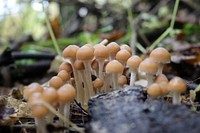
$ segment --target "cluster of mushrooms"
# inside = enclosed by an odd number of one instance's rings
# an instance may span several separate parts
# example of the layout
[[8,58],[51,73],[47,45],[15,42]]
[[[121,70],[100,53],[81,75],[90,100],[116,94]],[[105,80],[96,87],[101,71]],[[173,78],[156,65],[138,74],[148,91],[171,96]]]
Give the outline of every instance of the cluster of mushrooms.
[[[66,118],[69,118],[70,107],[70,103],[75,99],[84,107],[87,103],[90,98],[95,95],[102,92],[108,92],[117,89],[126,85],[134,86],[136,81],[139,80],[140,75],[145,75],[147,82],[146,88],[147,92],[150,97],[161,97],[171,92],[173,96],[173,104],[180,104],[180,94],[186,90],[186,85],[183,80],[179,77],[175,77],[169,81],[166,77],[162,72],[163,67],[165,64],[170,62],[170,53],[165,49],[160,47],[153,50],[148,57],[142,60],[138,55],[132,55],[132,51],[129,46],[125,44],[119,45],[115,42],[110,42],[108,45],[106,39],[100,43],[96,45],[86,44],[81,47],[74,45],[70,45],[65,48],[63,52],[64,61],[59,67],[57,75],[53,77],[48,81],[48,85],[44,86],[37,83],[33,83],[27,86],[24,91],[24,96],[27,100],[32,109],[32,113],[35,118],[38,127],[38,132],[46,132],[44,128],[45,118],[47,119],[49,123],[53,123],[54,114],[50,112],[46,106],[36,101],[43,101],[50,104],[56,110]],[[60,124],[64,124],[64,126],[69,126],[65,123],[60,122]],[[130,74],[130,78],[126,76]],[[128,71],[129,74],[125,73]],[[91,77],[95,77],[95,79]]]

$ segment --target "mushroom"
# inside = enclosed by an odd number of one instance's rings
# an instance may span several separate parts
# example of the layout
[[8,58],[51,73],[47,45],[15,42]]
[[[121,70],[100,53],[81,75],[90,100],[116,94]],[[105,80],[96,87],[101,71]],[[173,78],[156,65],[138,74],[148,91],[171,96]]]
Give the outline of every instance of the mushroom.
[[150,58],[154,60],[158,65],[158,70],[157,75],[163,74],[162,73],[162,69],[163,71],[164,64],[166,64],[170,62],[170,53],[164,48],[160,47],[155,49],[150,53]]
[[54,88],[57,89],[61,87],[64,83],[62,79],[61,78],[57,76],[53,76],[49,81],[49,86]]
[[147,58],[141,62],[139,66],[139,71],[142,72],[146,73],[146,78],[148,82],[148,85],[147,86],[151,85],[153,82],[153,77],[156,73],[158,69],[158,67],[156,63],[150,58]]
[[23,94],[25,99],[28,100],[29,96],[31,96],[33,93],[38,92],[42,93],[43,89],[43,87],[39,84],[35,82],[33,83],[32,83],[26,87],[25,88],[23,92],[25,94]]
[[120,49],[120,46],[115,42],[110,42],[106,47],[108,48],[109,54],[109,59],[110,61],[114,59],[115,59],[115,57],[117,53]]
[[104,84],[104,81],[102,79],[98,78],[96,78],[93,82],[94,91],[97,93],[101,92],[100,91],[100,88],[102,88]]
[[[60,104],[60,108],[59,109],[61,110],[58,110],[62,113],[60,114],[64,114],[65,118],[67,118],[69,121],[70,113],[70,104],[74,99],[76,95],[76,91],[74,87],[70,84],[66,84],[64,85],[57,90],[58,95]],[[68,126],[67,123],[64,123],[65,126]]]
[[168,83],[168,79],[167,78],[164,74],[162,74],[158,75],[155,79],[155,82],[158,83],[164,82]]
[[85,74],[87,78],[86,81],[87,79],[87,84],[89,89],[91,90],[90,92],[90,96],[93,96],[94,94],[92,81],[91,74],[91,62],[94,56],[94,54],[92,50],[87,46],[83,46],[79,49],[78,50],[76,54],[77,59],[83,61],[83,62],[85,69]]
[[118,51],[116,55],[116,59],[122,63],[123,65],[124,67],[127,61],[131,56],[131,55],[127,50],[123,49],[119,51]]
[[154,97],[158,97],[162,95],[162,91],[160,86],[158,85],[160,84],[154,83],[150,85],[149,85],[147,89],[147,92],[149,96]]
[[87,77],[85,77],[85,70],[84,72],[85,68],[83,62],[80,60],[76,60],[74,63],[74,68],[77,72],[78,73],[78,77],[79,81],[83,82],[81,81],[83,81],[84,86],[83,88],[83,84],[81,89],[79,93],[78,95],[77,93],[77,96],[82,105],[84,105],[84,103],[88,102],[88,101],[90,97],[90,92],[88,92],[92,90],[89,90],[87,82]]
[[66,81],[70,80],[71,76],[70,73],[66,72],[68,71],[62,70],[56,75],[59,77],[64,81],[66,82]]
[[134,86],[135,80],[136,80],[137,72],[139,66],[142,61],[142,60],[139,56],[135,55],[131,56],[127,61],[127,65],[130,69],[131,71],[130,86]]
[[126,44],[123,44],[121,45],[120,46],[121,51],[123,49],[127,50],[132,56],[132,51],[131,47]]
[[164,96],[168,94],[169,92],[169,90],[167,88],[168,81],[167,77],[163,74],[159,75],[155,78],[155,83],[159,84],[160,87],[162,92],[162,96]]
[[120,75],[118,78],[118,83],[122,88],[123,86],[123,85],[127,84],[127,77],[124,75]]
[[179,77],[176,77],[172,78],[169,82],[167,87],[170,92],[172,92],[173,98],[173,104],[177,105],[175,104],[180,104],[181,99],[180,98],[181,93],[185,92],[186,90],[186,85],[184,81]]
[[39,133],[47,133],[46,126],[45,117],[49,112],[49,110],[43,105],[39,103],[36,102],[44,99],[42,99],[42,94],[38,92],[36,92],[34,93],[29,97],[28,102],[28,103],[31,107],[31,111],[33,116],[34,116],[36,127],[36,132]]
[[[47,102],[54,106],[56,105],[58,101],[58,97],[57,90],[51,87],[48,87],[47,89],[46,87],[42,93],[42,99]],[[48,121],[51,125],[53,122],[54,114],[50,112],[47,116]]]
[[71,74],[72,70],[72,67],[70,63],[68,62],[65,62],[61,63],[61,65],[59,67],[58,73],[59,72],[61,71],[64,70],[69,73]]
[[97,44],[96,46],[95,44],[94,51],[94,55],[98,62],[99,68],[99,73],[98,71],[99,77],[99,78],[103,80],[103,74],[104,60],[108,58],[109,56],[109,52],[107,47],[101,44]]
[[112,81],[113,89],[117,89],[118,87],[118,77],[120,73],[121,75],[124,69],[123,65],[118,61],[117,60],[113,60],[111,61],[107,64],[105,68],[107,74],[108,73],[112,74]]

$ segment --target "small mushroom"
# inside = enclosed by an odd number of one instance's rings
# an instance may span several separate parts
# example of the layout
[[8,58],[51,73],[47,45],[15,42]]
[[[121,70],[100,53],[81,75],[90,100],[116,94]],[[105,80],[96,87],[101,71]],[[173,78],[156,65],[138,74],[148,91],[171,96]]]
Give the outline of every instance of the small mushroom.
[[149,58],[147,58],[141,62],[139,66],[139,71],[142,72],[146,73],[146,78],[148,82],[148,85],[147,86],[151,85],[153,82],[153,77],[156,73],[158,69],[158,67],[156,63],[151,59]]
[[157,75],[163,74],[162,73],[162,69],[163,71],[164,64],[166,64],[170,62],[170,53],[164,48],[160,47],[155,49],[150,53],[150,58],[154,60],[158,65],[158,70]]
[[[64,114],[65,118],[67,118],[69,121],[70,113],[70,103],[74,100],[76,95],[76,91],[74,87],[73,86],[69,84],[66,84],[64,85],[57,90],[58,95],[60,103],[60,109],[59,107],[61,114]],[[68,126],[67,123],[64,123],[65,126]]]
[[117,53],[120,49],[120,46],[115,42],[110,42],[106,47],[108,48],[109,52],[109,59],[110,61],[115,59],[115,57]]
[[179,77],[175,77],[171,79],[168,84],[167,88],[168,88],[171,93],[172,91],[173,99],[173,104],[177,105],[175,104],[180,104],[181,100],[180,96],[181,94],[181,93],[185,92],[187,87],[186,86],[185,82]]
[[53,76],[49,81],[49,86],[54,88],[57,89],[61,87],[64,83],[62,79],[61,78],[57,76]]
[[38,92],[42,93],[43,89],[43,87],[39,84],[35,82],[33,83],[32,83],[26,87],[25,88],[23,92],[25,94],[23,94],[25,99],[28,100],[29,96],[31,96],[33,93]]
[[118,51],[116,55],[116,59],[123,64],[124,67],[127,61],[131,56],[131,55],[127,50],[123,49],[119,51]]
[[120,48],[121,50],[123,49],[127,50],[132,56],[132,50],[130,46],[126,44],[121,44]]
[[126,83],[127,85],[128,80],[127,82],[127,77],[124,75],[120,75],[118,78],[118,83],[122,88]]
[[151,84],[149,87],[148,85],[147,91],[148,95],[152,97],[158,97],[162,95],[162,91],[160,86],[158,85],[160,84],[155,83]]
[[135,55],[134,55],[128,59],[127,62],[127,66],[129,67],[131,71],[130,86],[134,86],[135,80],[136,80],[137,72],[139,66],[142,61],[142,60],[139,56]]
[[96,94],[100,92],[100,88],[102,88],[104,84],[104,81],[101,79],[100,78],[96,78],[93,82],[94,92],[95,90]]
[[124,69],[123,65],[118,61],[117,60],[113,60],[111,61],[107,64],[105,68],[106,72],[106,73],[110,73],[112,76],[112,81],[113,89],[117,89],[118,87],[118,77],[121,73],[122,75],[122,73]]

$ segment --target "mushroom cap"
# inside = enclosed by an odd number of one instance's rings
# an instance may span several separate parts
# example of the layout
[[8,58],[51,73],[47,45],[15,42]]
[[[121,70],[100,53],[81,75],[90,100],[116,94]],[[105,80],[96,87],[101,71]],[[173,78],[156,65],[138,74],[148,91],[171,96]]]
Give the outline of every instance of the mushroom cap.
[[156,73],[158,69],[158,65],[150,58],[147,58],[141,62],[139,66],[139,71],[140,71],[151,74],[156,74]]
[[159,83],[164,82],[168,83],[168,79],[167,78],[164,74],[160,74],[162,75],[158,75],[155,80],[155,83]]
[[135,55],[131,56],[127,61],[127,66],[131,68],[132,70],[136,70],[139,66],[142,61],[142,60],[139,56]]
[[84,70],[85,68],[83,61],[79,60],[75,60],[74,65],[74,69],[77,70]]
[[32,83],[26,87],[25,87],[24,91],[24,95],[25,99],[28,99],[30,96],[31,95],[36,92],[38,92],[42,93],[43,91],[43,87],[39,84],[35,82],[33,83]]
[[49,87],[45,89],[44,90],[42,93],[42,98],[46,101],[50,103],[53,103],[57,101],[58,99],[58,95],[56,89],[52,88],[53,87]]
[[66,81],[70,80],[71,76],[67,71],[63,70],[62,70],[56,75],[59,77],[64,81]]
[[118,84],[121,85],[127,84],[128,80],[127,82],[127,77],[124,75],[120,75],[118,78]]
[[94,89],[100,88],[104,85],[104,81],[102,79],[98,78],[96,78],[93,82]]
[[113,60],[111,61],[107,64],[105,68],[107,74],[108,73],[122,73],[124,68],[122,64],[118,61],[117,60]]
[[155,49],[150,53],[150,58],[151,58],[157,63],[161,63],[165,64],[170,62],[170,53],[164,48],[160,47]]
[[61,78],[57,76],[53,76],[49,81],[49,86],[50,86],[56,89],[60,88],[64,83],[62,79]]
[[37,105],[32,105],[31,108],[32,115],[36,117],[42,117],[46,116],[49,112],[48,108],[47,108],[43,105],[38,104],[40,105],[35,104]]
[[76,95],[76,91],[74,87],[70,84],[66,84],[64,85],[57,90],[57,92],[59,97],[59,101],[65,103],[70,102],[74,99]]
[[160,84],[154,83],[150,85],[147,90],[148,95],[152,96],[153,97],[161,96],[162,95],[162,91],[160,86],[158,85]]
[[68,72],[72,72],[72,68],[71,64],[67,62],[65,62],[61,63],[61,65],[59,67],[59,71],[64,70]]
[[92,44],[87,44],[83,45],[89,47],[94,53],[94,48]]
[[127,50],[123,49],[121,49],[121,50],[117,52],[116,57],[117,60],[126,62],[131,56],[131,55]]
[[176,77],[172,78],[169,82],[167,87],[169,91],[177,93],[181,93],[185,92],[187,87],[186,88],[186,83],[179,77]]
[[120,49],[120,46],[115,42],[111,42],[106,46],[108,49],[109,53],[111,56],[115,56]]
[[38,100],[43,100],[42,95],[42,93],[40,92],[36,92],[32,94],[31,94],[29,98],[28,99],[28,104],[32,106],[35,101]]
[[75,59],[76,57],[77,50],[80,48],[76,45],[70,45],[66,47],[63,51],[63,57],[66,58],[71,58]]
[[101,44],[98,44],[94,46],[94,55],[96,59],[104,59],[108,58],[109,54],[108,48],[105,46]]
[[99,65],[97,59],[94,59],[92,62],[91,66],[93,70],[94,70],[98,71],[99,69]]
[[76,54],[76,57],[77,59],[85,61],[86,60],[92,60],[94,56],[94,54],[92,50],[92,49],[87,46],[81,46],[83,47],[79,48]]
[[167,89],[168,83],[166,82],[161,82],[159,83],[158,83],[160,87],[162,92],[162,96],[167,95],[169,92],[168,87]]
[[123,49],[127,50],[132,56],[132,50],[130,46],[126,44],[122,44],[120,47],[121,51]]

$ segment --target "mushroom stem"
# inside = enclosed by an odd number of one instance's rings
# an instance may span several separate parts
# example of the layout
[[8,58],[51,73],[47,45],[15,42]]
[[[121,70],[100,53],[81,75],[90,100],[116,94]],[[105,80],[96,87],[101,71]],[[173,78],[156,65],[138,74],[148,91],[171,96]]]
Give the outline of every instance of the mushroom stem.
[[153,75],[148,73],[146,75],[146,79],[148,82],[147,86],[150,86],[153,82]]
[[113,90],[116,90],[118,87],[118,73],[112,73],[113,86]]
[[180,103],[180,93],[174,92],[173,91],[172,98],[173,96],[173,101],[172,101],[174,105],[179,105]]
[[47,133],[46,127],[46,123],[44,117],[35,117],[34,120],[35,118],[35,122],[37,129],[36,127],[36,132],[39,133]]
[[88,89],[87,80],[86,81],[87,78],[85,76],[84,70],[80,70],[82,71],[79,71],[82,79],[84,83],[84,100],[82,105],[83,105],[88,102],[90,96],[90,92],[89,91],[91,90]]
[[86,78],[89,91],[90,91],[90,96],[94,96],[93,86],[92,82],[91,73],[90,69],[91,71],[90,61],[83,61],[85,68],[85,74],[87,78]]
[[75,60],[74,59],[70,59],[70,61],[72,66],[74,77],[75,83],[75,87],[77,91],[76,95],[78,95],[76,97],[78,102],[80,102],[80,96],[81,98],[80,93],[81,89],[83,89],[81,80],[79,80],[77,71],[75,70],[74,65]]
[[136,72],[135,71],[131,71],[130,86],[134,86],[134,85],[136,78]]
[[99,73],[99,78],[103,80],[104,79],[103,74],[104,60],[105,59],[100,59],[98,61],[99,67],[99,71],[98,75]]
[[[70,117],[70,103],[66,103],[64,106],[64,116],[68,121]],[[64,125],[65,127],[69,127],[68,123],[65,122]]]
[[55,115],[51,112],[49,112],[46,118],[47,118],[48,125],[49,124],[53,124],[54,118]]
[[158,70],[156,76],[157,74],[157,76],[162,74],[163,69],[164,65],[163,63],[159,63],[158,66]]

